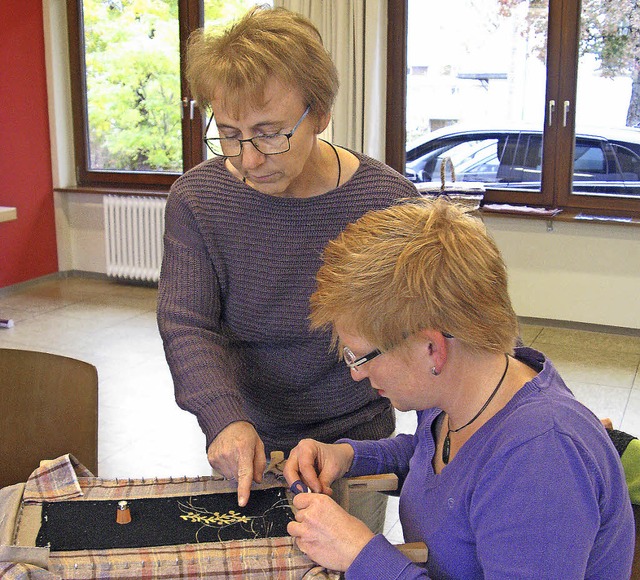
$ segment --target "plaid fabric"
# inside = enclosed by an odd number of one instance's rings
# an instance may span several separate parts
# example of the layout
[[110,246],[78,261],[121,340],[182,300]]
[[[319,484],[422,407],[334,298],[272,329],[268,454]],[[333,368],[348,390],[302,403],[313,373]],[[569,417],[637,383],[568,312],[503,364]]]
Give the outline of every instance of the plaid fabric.
[[273,538],[264,540],[238,541],[212,544],[186,545],[155,548],[51,553],[49,570],[64,579],[93,579],[100,580],[110,578],[138,579],[199,578],[239,578],[249,580],[289,580],[305,578],[338,579],[340,574],[320,569],[306,556],[295,547],[292,538]]
[[[23,500],[25,504],[39,504],[44,501],[129,499],[151,497],[162,497],[211,493],[236,492],[236,482],[224,480],[221,476],[203,476],[191,477],[103,479],[94,476],[71,455],[65,455],[47,463],[34,471],[26,484]],[[284,486],[281,480],[273,474],[265,474],[263,483],[258,485],[254,484],[254,489],[264,489]]]
[[[264,539],[164,546],[160,547],[49,552],[49,572],[23,563],[0,562],[0,574],[3,578],[82,579],[133,578],[137,579],[232,578],[271,580],[303,579],[308,580],[337,580],[341,574],[320,568],[297,548],[293,539],[287,536]],[[150,498],[236,491],[236,484],[214,476],[152,479],[97,479],[71,455],[65,455],[38,468],[27,481],[22,503],[40,504],[44,501],[76,501]],[[266,474],[263,483],[253,487],[258,488],[280,487],[284,484],[274,474]]]
[[4,580],[23,580],[27,579],[32,580],[60,580],[60,577],[47,570],[28,564],[8,562],[0,562],[0,577]]
[[31,474],[27,482],[23,499],[27,503],[38,503],[44,500],[59,500],[70,499],[82,496],[82,491],[77,477],[93,477],[92,473],[87,469],[71,454],[67,454],[54,460],[45,462]]

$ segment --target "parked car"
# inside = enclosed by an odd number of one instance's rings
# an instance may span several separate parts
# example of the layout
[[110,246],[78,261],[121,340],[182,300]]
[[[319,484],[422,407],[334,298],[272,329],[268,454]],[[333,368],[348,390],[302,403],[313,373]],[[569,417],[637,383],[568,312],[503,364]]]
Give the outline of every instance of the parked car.
[[[459,124],[432,132],[419,142],[411,144],[407,149],[405,175],[414,182],[440,182],[440,167],[443,159],[449,157],[453,162],[457,181],[483,182],[488,187],[540,191],[542,155],[542,130],[534,128],[470,128]],[[580,130],[576,135],[573,191],[591,194],[628,195],[640,196],[640,129],[634,128],[608,129],[604,128],[596,130]]]

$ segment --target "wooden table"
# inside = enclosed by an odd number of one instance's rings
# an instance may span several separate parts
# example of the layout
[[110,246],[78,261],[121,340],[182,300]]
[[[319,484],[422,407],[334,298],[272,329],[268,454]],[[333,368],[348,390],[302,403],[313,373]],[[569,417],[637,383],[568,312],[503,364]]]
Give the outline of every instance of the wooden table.
[[0,222],[11,221],[17,219],[17,209],[14,207],[0,206]]

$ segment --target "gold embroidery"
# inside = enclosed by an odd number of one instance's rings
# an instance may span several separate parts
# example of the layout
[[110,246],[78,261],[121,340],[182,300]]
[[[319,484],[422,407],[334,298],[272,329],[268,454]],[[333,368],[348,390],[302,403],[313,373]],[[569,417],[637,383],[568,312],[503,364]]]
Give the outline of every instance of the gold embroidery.
[[215,535],[219,541],[224,541],[227,536],[225,530],[230,527],[239,526],[248,538],[270,538],[274,524],[268,518],[269,512],[278,509],[291,510],[286,497],[277,500],[272,506],[268,508],[260,515],[244,515],[233,510],[221,514],[217,511],[213,512],[193,504],[191,500],[184,502],[178,502],[178,507],[182,513],[179,517],[185,521],[198,524],[199,528],[195,533],[195,541],[200,543],[200,534],[207,528],[215,530]]
[[224,526],[239,523],[248,523],[252,519],[245,515],[240,514],[231,509],[228,513],[221,514],[217,511],[210,515],[209,512],[202,513],[188,512],[184,515],[179,516],[181,519],[197,523],[214,526]]

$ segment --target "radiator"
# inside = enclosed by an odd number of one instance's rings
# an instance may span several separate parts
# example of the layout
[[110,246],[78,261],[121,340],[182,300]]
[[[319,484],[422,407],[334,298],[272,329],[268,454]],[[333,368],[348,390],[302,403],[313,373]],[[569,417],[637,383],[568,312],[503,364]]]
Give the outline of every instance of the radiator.
[[107,275],[115,278],[135,281],[158,282],[162,257],[165,207],[166,202],[164,198],[107,195],[103,197],[104,211]]

